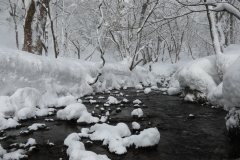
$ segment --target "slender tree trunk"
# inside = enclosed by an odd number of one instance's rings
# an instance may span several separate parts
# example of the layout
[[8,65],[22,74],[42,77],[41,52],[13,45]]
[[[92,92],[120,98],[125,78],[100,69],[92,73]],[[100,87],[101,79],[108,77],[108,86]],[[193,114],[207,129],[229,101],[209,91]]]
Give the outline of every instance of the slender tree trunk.
[[24,51],[33,53],[32,38],[32,22],[34,17],[35,11],[35,3],[33,0],[29,7],[28,12],[27,10],[24,26],[24,41],[23,48],[22,50]]

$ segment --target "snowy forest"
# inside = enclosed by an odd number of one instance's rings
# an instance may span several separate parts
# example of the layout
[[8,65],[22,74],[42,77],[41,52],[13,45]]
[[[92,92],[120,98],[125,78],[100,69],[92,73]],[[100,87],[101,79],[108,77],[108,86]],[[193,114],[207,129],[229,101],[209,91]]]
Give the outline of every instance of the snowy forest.
[[0,160],[37,159],[101,160],[118,159],[134,160],[185,159],[235,159],[240,158],[240,23],[240,0],[0,0]]

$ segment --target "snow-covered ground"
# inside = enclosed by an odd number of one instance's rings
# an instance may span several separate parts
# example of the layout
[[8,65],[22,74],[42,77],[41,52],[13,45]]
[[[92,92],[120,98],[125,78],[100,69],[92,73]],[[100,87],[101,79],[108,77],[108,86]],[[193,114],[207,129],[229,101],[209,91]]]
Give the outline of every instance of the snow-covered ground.
[[[138,135],[132,135],[128,127],[123,123],[113,126],[105,124],[110,115],[107,111],[105,116],[98,117],[94,117],[82,103],[81,97],[99,92],[108,92],[113,89],[118,89],[132,87],[147,94],[155,90],[160,90],[170,95],[174,95],[182,93],[185,101],[197,101],[201,100],[208,101],[212,104],[223,106],[226,110],[230,110],[226,118],[227,129],[237,127],[239,127],[239,118],[240,113],[238,109],[240,101],[240,59],[237,51],[240,47],[234,46],[227,48],[224,55],[220,57],[221,61],[214,56],[205,57],[188,62],[173,65],[167,64],[155,64],[151,65],[150,70],[148,65],[144,66],[138,66],[132,71],[128,70],[131,62],[129,58],[122,61],[115,63],[106,63],[102,68],[102,62],[92,62],[69,58],[55,58],[40,56],[16,50],[0,47],[0,114],[0,130],[16,127],[20,125],[19,121],[41,116],[52,115],[58,107],[57,118],[61,120],[70,120],[74,119],[79,123],[95,124],[91,127],[78,134],[73,134],[65,140],[68,147],[67,153],[71,159],[77,159],[80,157],[98,159],[109,159],[105,156],[99,155],[89,151],[86,151],[84,146],[80,141],[80,136],[87,137],[92,140],[102,140],[104,145],[108,145],[109,151],[118,154],[123,154],[127,152],[127,147],[134,145],[136,148],[157,145],[160,139],[160,133],[154,128],[144,130]],[[7,153],[0,147],[0,157],[24,156],[24,150],[19,149],[13,153]],[[105,111],[106,107],[110,107],[122,102],[113,96],[108,96],[107,101],[101,109]],[[144,115],[142,109],[138,108],[133,110],[130,115],[137,117],[141,117]],[[140,106],[141,101],[137,99],[133,101],[134,107]],[[135,122],[132,125],[133,129],[139,130],[140,125]],[[43,124],[35,124],[29,128],[39,129],[37,128]],[[89,97],[89,103],[97,103],[97,101]],[[92,84],[100,72],[101,75],[96,83]],[[169,88],[157,88],[158,83]],[[223,80],[219,74],[219,69],[223,72]],[[128,99],[123,99],[123,103],[129,103]],[[221,64],[220,69],[216,64]],[[101,121],[104,124],[96,124]]]

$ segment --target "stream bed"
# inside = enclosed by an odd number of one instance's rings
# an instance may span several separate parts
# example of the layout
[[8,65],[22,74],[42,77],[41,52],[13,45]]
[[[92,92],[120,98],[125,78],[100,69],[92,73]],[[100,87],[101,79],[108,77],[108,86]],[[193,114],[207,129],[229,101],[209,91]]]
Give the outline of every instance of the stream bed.
[[[108,124],[115,125],[119,122],[125,122],[131,130],[131,123],[135,121],[141,125],[141,129],[144,129],[152,127],[157,127],[161,135],[161,138],[157,148],[151,149],[141,148],[143,149],[128,148],[127,154],[121,155],[117,155],[109,152],[107,148],[102,146],[102,142],[93,142],[93,145],[85,145],[86,150],[92,151],[98,154],[106,154],[110,159],[115,160],[167,160],[180,159],[184,160],[193,159],[235,159],[240,157],[240,144],[232,140],[228,137],[228,133],[225,126],[225,116],[228,113],[221,108],[215,108],[213,109],[209,106],[191,103],[187,103],[177,96],[169,96],[162,93],[165,93],[159,90],[153,91],[146,95],[142,90],[138,91],[132,88],[129,88],[125,90],[114,90],[109,93],[104,93],[92,95],[93,99],[98,101],[92,105],[86,97],[81,97],[89,112],[94,111],[100,114],[100,109],[93,108],[98,104],[101,108],[110,94],[120,101],[124,98],[128,99],[131,102],[123,105],[125,106],[113,105],[107,108],[112,108],[111,119]],[[14,143],[26,143],[29,138],[34,138],[37,143],[37,150],[29,153],[29,160],[67,160],[68,158],[66,151],[67,147],[63,145],[63,141],[70,133],[75,132],[79,133],[82,128],[88,128],[92,125],[80,125],[75,122],[77,121],[63,121],[57,120],[56,115],[46,116],[19,122],[23,125],[16,129],[5,130],[4,134],[12,136],[4,140],[0,140],[0,144],[6,149],[10,149],[9,146]],[[20,131],[25,130],[34,123],[43,123],[51,129],[45,130],[39,130],[27,135],[20,135]],[[144,116],[138,119],[131,117],[131,113],[134,108],[133,100],[140,99],[142,103],[139,107],[144,111]],[[54,122],[45,122],[46,117],[48,119],[54,119]],[[51,142],[55,145],[51,147],[47,145],[47,142]],[[121,112],[116,112],[117,107],[121,107]],[[85,143],[90,139],[84,139],[80,140]],[[194,115],[194,118],[189,118],[190,113]]]

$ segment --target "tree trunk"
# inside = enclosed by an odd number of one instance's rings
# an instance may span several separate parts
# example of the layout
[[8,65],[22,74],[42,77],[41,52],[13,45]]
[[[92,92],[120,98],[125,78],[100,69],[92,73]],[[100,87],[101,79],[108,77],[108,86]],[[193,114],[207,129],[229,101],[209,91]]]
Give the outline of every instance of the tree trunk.
[[[37,25],[37,35],[34,48],[34,53],[38,55],[42,55],[43,46],[45,48],[46,48],[44,44],[46,44],[43,41],[45,36],[45,32],[47,17],[47,12],[44,6],[40,3],[38,4],[39,6],[39,15],[37,15],[38,22]],[[46,5],[47,5],[48,1],[49,0],[43,0],[42,3]],[[47,52],[47,49],[45,49],[45,52]]]
[[35,3],[36,2],[32,1],[26,14],[25,22],[24,27],[24,40],[23,49],[21,50],[28,52],[33,53],[32,38],[32,22],[34,17],[35,11]]

